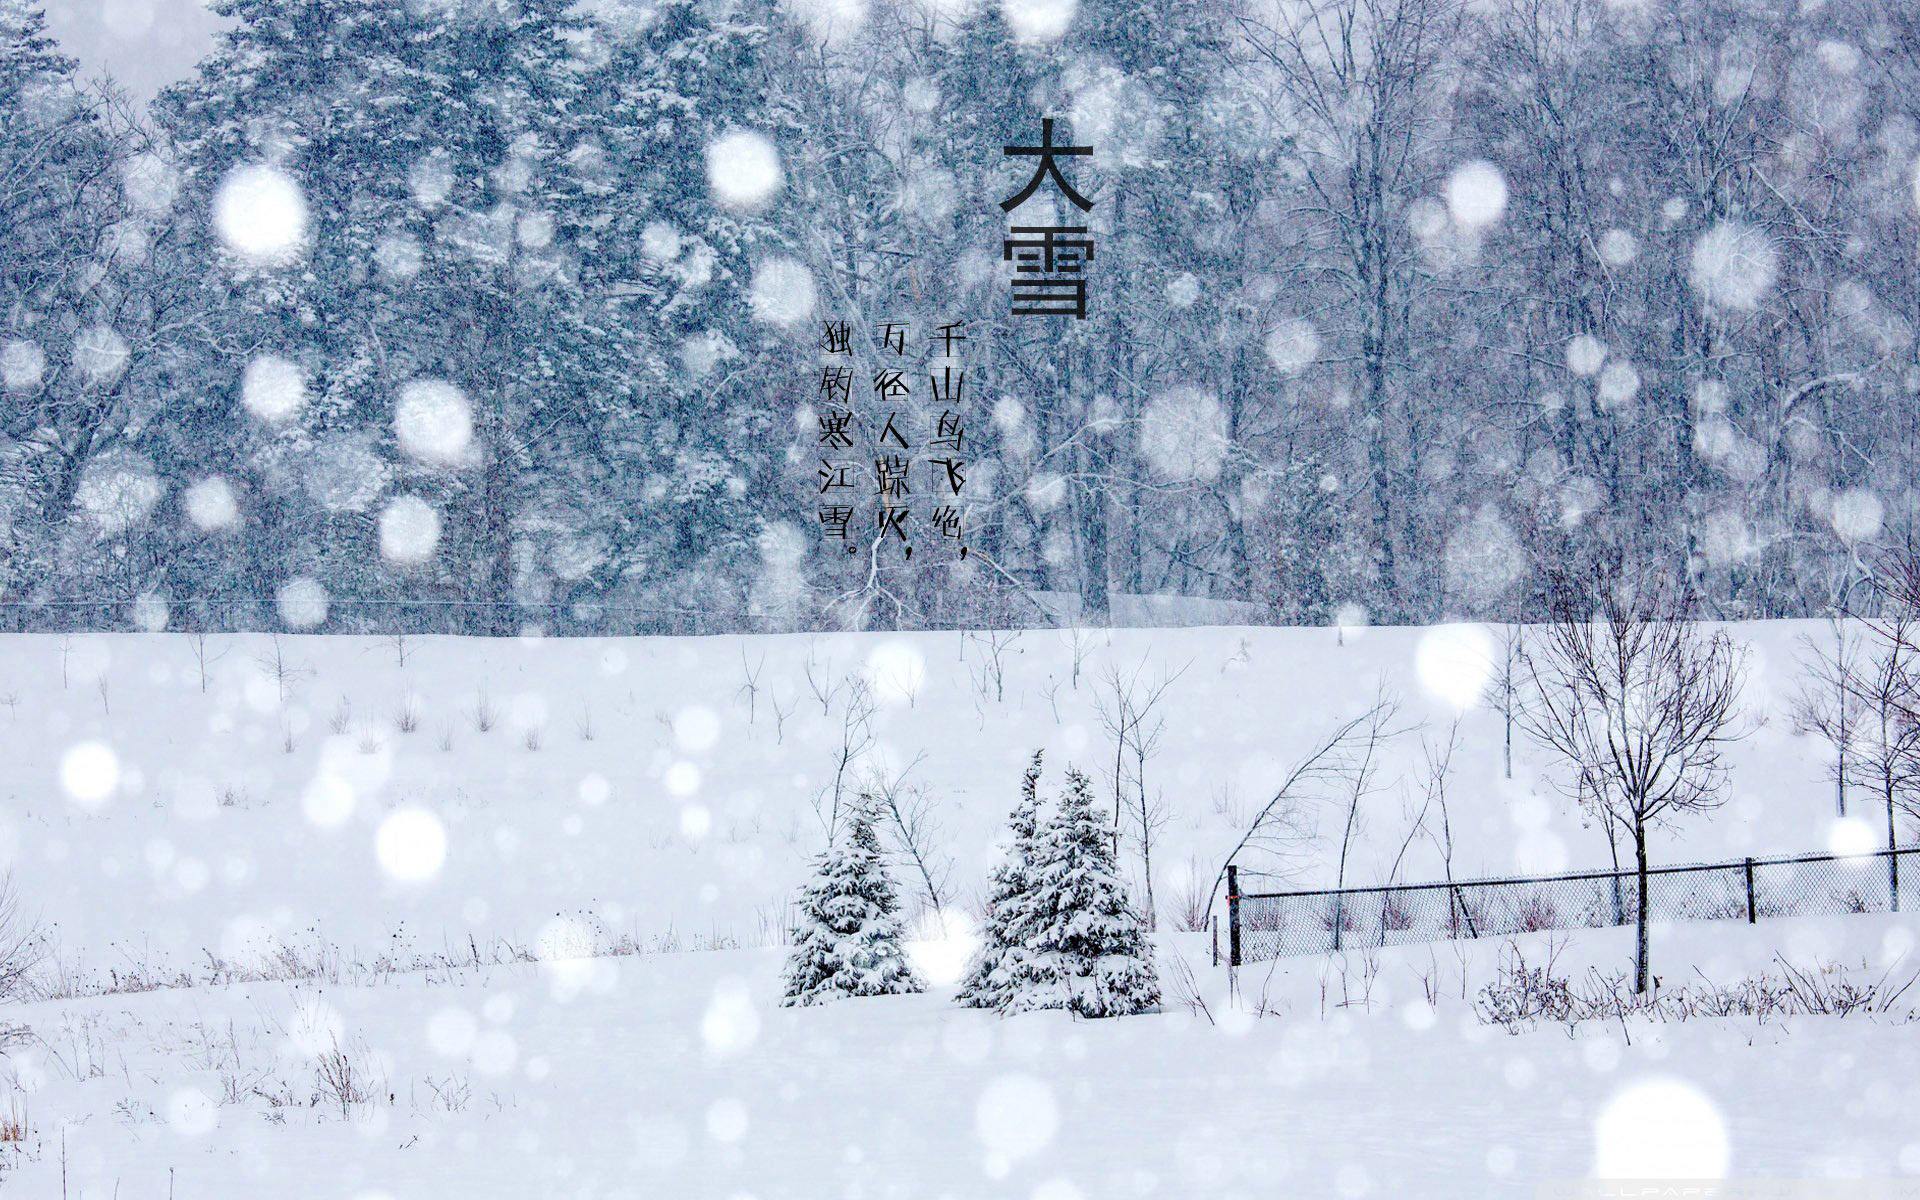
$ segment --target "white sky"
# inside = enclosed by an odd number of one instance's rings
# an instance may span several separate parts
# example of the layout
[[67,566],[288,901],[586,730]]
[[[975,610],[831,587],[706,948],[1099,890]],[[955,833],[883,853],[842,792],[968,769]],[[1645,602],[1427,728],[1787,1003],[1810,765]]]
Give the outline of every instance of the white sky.
[[90,74],[110,74],[142,100],[151,98],[159,89],[186,76],[210,47],[220,21],[205,9],[201,0],[42,0],[49,23],[65,52],[78,59]]

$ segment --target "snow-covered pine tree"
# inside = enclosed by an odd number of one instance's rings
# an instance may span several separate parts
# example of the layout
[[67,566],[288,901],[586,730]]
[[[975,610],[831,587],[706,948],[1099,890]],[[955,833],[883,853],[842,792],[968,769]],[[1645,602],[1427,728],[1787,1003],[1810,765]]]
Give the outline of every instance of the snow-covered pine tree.
[[1070,769],[1067,789],[1040,837],[1039,853],[1032,870],[1032,926],[1024,945],[1031,960],[1032,982],[1012,995],[1002,1011],[1066,1009],[1086,1017],[1130,1015],[1152,1010],[1160,1004],[1160,988],[1142,921],[1129,902],[1115,868],[1106,821],[1096,811],[1088,778]]
[[1023,940],[1032,923],[1031,888],[1039,814],[1038,781],[1041,773],[1043,752],[1036,751],[1023,778],[1020,800],[1008,819],[1012,840],[1005,859],[992,871],[981,947],[976,954],[956,997],[959,1005],[980,1008],[1001,1008],[1029,977],[1030,967]]
[[803,888],[793,950],[787,965],[783,1006],[810,1006],[843,998],[919,992],[925,987],[905,960],[896,894],[875,832],[876,812],[865,800],[855,804],[840,836],[819,859],[813,879]]
[[[646,374],[623,317],[598,295],[598,230],[625,207],[649,202],[616,186],[587,113],[596,31],[568,0],[518,0],[513,4],[403,5],[384,0],[216,0],[229,26],[199,74],[163,94],[155,111],[181,167],[182,236],[198,240],[207,288],[217,301],[193,385],[176,389],[219,411],[213,425],[230,441],[179,465],[188,475],[230,474],[257,502],[248,513],[249,540],[268,560],[246,590],[266,592],[283,573],[316,573],[331,592],[453,599],[471,631],[518,632],[517,604],[599,594],[632,571],[612,550],[646,514],[608,487],[635,474],[630,454],[608,427],[631,411]],[[268,170],[303,202],[296,245],[278,258],[241,255],[209,220],[226,188]],[[252,419],[245,410],[249,370],[271,358],[305,399],[274,420]],[[439,537],[391,554],[373,516],[400,499],[433,512]],[[416,385],[415,419],[402,437],[399,410]]]
[[[129,263],[149,257],[144,231],[129,211],[124,188],[128,131],[98,91],[82,85],[75,61],[58,50],[38,0],[0,0],[0,594],[10,597],[137,592],[146,581],[152,551],[134,541],[150,528],[140,498],[154,486],[138,433],[151,419],[129,397],[127,360],[138,352],[141,299],[128,286]],[[118,491],[121,497],[104,528],[87,503]]]
[[642,30],[609,41],[609,57],[584,102],[604,144],[608,175],[627,204],[612,206],[598,236],[596,285],[634,337],[646,379],[608,427],[607,436],[622,445],[623,469],[599,488],[600,503],[629,515],[616,541],[624,554],[657,564],[643,576],[630,570],[619,586],[638,604],[707,608],[739,602],[739,583],[757,584],[766,561],[765,523],[783,514],[796,526],[816,519],[787,474],[793,464],[776,451],[795,424],[785,403],[755,383],[753,403],[741,403],[743,381],[791,378],[796,344],[810,347],[819,333],[812,321],[785,327],[763,319],[753,281],[761,265],[790,253],[791,232],[809,210],[785,183],[795,165],[784,158],[803,137],[785,77],[802,50],[774,0],[653,0]]

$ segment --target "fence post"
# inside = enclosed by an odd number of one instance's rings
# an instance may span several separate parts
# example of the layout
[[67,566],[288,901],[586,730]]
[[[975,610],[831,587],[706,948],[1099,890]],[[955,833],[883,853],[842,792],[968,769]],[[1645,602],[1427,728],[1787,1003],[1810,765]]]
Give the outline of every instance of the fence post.
[[1241,926],[1239,910],[1239,890],[1237,880],[1237,868],[1230,863],[1226,868],[1227,876],[1227,898],[1229,921],[1229,967],[1241,966]]
[[1901,912],[1900,903],[1899,864],[1900,848],[1894,847],[1889,849],[1890,904],[1893,912]]
[[1218,929],[1218,917],[1217,913],[1209,918],[1210,929],[1211,959],[1212,966],[1217,968],[1220,964]]
[[1746,857],[1744,861],[1744,873],[1747,903],[1747,917],[1749,924],[1757,924],[1757,915],[1755,897],[1754,874],[1754,861],[1752,857]]

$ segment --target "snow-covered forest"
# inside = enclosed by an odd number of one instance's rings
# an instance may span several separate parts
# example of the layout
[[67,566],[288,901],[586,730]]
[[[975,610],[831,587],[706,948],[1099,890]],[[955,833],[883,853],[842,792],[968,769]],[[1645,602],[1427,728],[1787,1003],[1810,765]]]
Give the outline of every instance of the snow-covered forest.
[[[1240,602],[1259,620],[1402,622],[1529,615],[1553,567],[1618,552],[1690,578],[1707,616],[1816,615],[1853,602],[1875,547],[1911,535],[1915,472],[1920,18],[1907,5],[1686,0],[1326,0],[1310,3],[891,0],[419,3],[378,0],[214,0],[227,28],[210,57],[148,108],[73,71],[31,0],[4,0],[0,65],[0,295],[0,601],[11,627],[624,632],[1035,623],[1029,592],[1071,597],[1096,619],[1121,595],[1174,594]],[[870,358],[880,325],[968,323],[971,557],[965,564],[823,554],[814,487],[818,344],[824,320],[848,320]],[[1030,140],[1044,115],[1096,149],[1080,170],[1098,243],[1087,322],[1008,317],[1000,200],[1020,184],[1001,147]]]

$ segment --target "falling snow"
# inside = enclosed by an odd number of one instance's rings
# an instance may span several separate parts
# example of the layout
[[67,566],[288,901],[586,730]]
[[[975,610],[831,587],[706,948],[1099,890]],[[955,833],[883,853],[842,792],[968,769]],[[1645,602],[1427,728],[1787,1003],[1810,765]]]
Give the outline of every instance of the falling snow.
[[131,451],[115,451],[94,459],[82,474],[75,496],[76,503],[102,532],[108,535],[123,534],[147,519],[166,491],[150,460]]
[[440,539],[443,524],[439,515],[426,501],[417,496],[408,495],[395,498],[384,507],[379,517],[379,537],[382,557],[391,563],[404,566],[415,566],[431,561]]
[[278,356],[263,355],[253,359],[248,365],[241,381],[241,399],[244,406],[252,415],[268,423],[287,422],[298,416],[307,401],[305,376],[296,364]]
[[751,131],[735,131],[715,140],[706,149],[706,168],[708,181],[716,198],[728,207],[748,212],[758,211],[771,202],[781,187],[784,177],[777,148],[765,136]]
[[[1872,5],[1722,6],[1704,26],[1682,0],[1614,0],[1538,39],[1489,5],[1452,5],[1448,35],[1403,54],[1341,4],[1084,5],[1075,0],[592,0],[587,4],[304,4],[121,0],[0,4],[0,177],[16,197],[0,267],[0,751],[13,791],[0,820],[1,999],[0,1174],[29,1196],[540,1196],[1475,1197],[1632,1180],[1859,1182],[1920,1176],[1908,997],[1849,1018],[1715,1013],[1788,969],[1836,995],[1909,977],[1920,943],[1908,916],[1878,912],[1887,843],[1914,830],[1872,769],[1890,734],[1819,669],[1828,653],[1897,666],[1870,621],[1912,535],[1912,228],[1920,212],[1920,134],[1900,110],[1901,46]],[[1465,887],[1431,889],[1469,934],[1413,946],[1379,892],[1326,918],[1347,950],[1227,971],[1217,954],[1279,930],[1240,926],[1226,871],[1289,890],[1592,871],[1631,857],[1631,836],[1593,809],[1595,777],[1551,746],[1549,618],[1612,563],[1671,580],[1746,656],[1720,811],[1646,831],[1654,864],[1826,851],[1851,893],[1825,914],[1654,922],[1659,1002],[1731,987],[1683,1020],[1494,1016],[1529,964],[1592,997],[1631,977],[1632,931],[1536,904],[1537,933],[1476,938]],[[852,320],[863,393],[880,321],[910,320],[914,377],[931,323],[966,318],[966,558],[931,540],[834,543],[815,524],[821,319]],[[780,1006],[801,884],[869,810],[906,960],[928,991]],[[989,942],[1050,988],[1038,921],[1083,934],[1141,915],[1167,992],[1157,1011],[1094,1021],[968,1011],[953,993]],[[1044,114],[1096,156],[1063,164],[1099,201],[1084,220],[1047,188],[1019,220],[1091,227],[1093,319],[1007,323],[1000,200]],[[1037,887],[981,908],[1003,868],[1062,868],[1059,777],[1088,771],[1120,912]],[[101,38],[185,76],[159,107],[123,106],[96,61]],[[39,967],[13,991],[14,920],[37,924]],[[913,503],[927,511],[924,389],[915,388]],[[1007,820],[1036,750],[1035,832]],[[1324,740],[1380,703],[1377,736]]]
[[307,235],[308,214],[304,195],[293,179],[273,166],[255,165],[237,169],[226,178],[215,200],[214,220],[221,239],[232,252],[251,263],[266,266],[284,265],[296,259]]
[[1267,335],[1264,345],[1267,358],[1282,375],[1291,376],[1300,374],[1317,361],[1321,351],[1320,335],[1312,323],[1303,319],[1290,319],[1275,326]]
[[756,319],[784,329],[796,329],[814,314],[817,302],[816,288],[812,274],[804,264],[789,257],[773,257],[762,262],[755,268],[749,294],[750,307]]
[[443,380],[419,380],[401,388],[395,408],[394,429],[399,444],[405,453],[424,464],[443,467],[456,467],[466,464],[471,450],[474,430],[471,405],[459,387]]
[[1009,29],[1017,41],[1034,44],[1055,42],[1064,37],[1072,26],[1079,9],[1078,0],[1000,0],[1000,9]]
[[1475,230],[1488,226],[1499,220],[1507,207],[1508,191],[1504,176],[1496,166],[1482,159],[1460,165],[1450,174],[1445,185],[1446,204],[1453,220],[1462,227]]
[[0,347],[0,382],[11,392],[30,392],[38,388],[44,378],[47,364],[45,354],[35,342],[15,338]]
[[290,628],[298,630],[310,629],[325,623],[330,608],[327,592],[319,582],[311,578],[302,577],[287,581],[277,590],[276,603],[280,617]]
[[1140,452],[1158,477],[1179,481],[1209,481],[1218,477],[1229,449],[1225,411],[1216,397],[1197,388],[1183,387],[1164,392],[1150,400],[1140,419]]
[[1769,236],[1752,224],[1729,220],[1715,223],[1696,242],[1691,259],[1690,281],[1706,304],[1735,311],[1753,311],[1773,285],[1778,271],[1778,254]]

